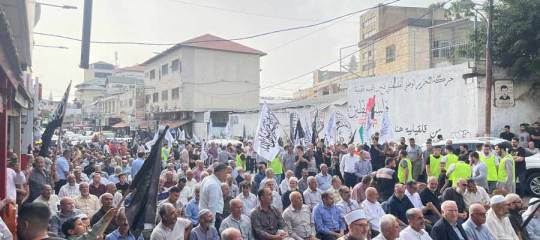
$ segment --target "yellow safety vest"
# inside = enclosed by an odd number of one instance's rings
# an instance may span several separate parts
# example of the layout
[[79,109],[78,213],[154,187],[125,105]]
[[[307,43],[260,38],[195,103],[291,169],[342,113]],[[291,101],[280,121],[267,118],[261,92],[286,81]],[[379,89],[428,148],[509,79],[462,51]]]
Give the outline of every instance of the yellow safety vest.
[[442,159],[442,157],[440,154],[438,158],[437,158],[432,154],[428,157],[430,158],[429,169],[429,176],[434,176],[438,178],[440,175],[440,163]]
[[[412,164],[410,160],[406,158],[404,158],[399,162],[398,169],[398,179],[400,183],[405,183],[410,180],[412,180]],[[408,175],[407,179],[405,179],[405,174],[404,169],[401,165],[401,162],[404,161],[407,163],[407,167]]]
[[449,178],[452,182],[453,187],[457,186],[457,181],[461,179],[469,179],[472,175],[472,169],[470,165],[464,162],[460,161],[459,162],[455,163],[455,167],[454,171],[451,174]]
[[161,154],[162,160],[165,164],[168,161],[170,152],[170,149],[165,147],[162,147],[161,150]]
[[512,155],[508,154],[506,156],[501,159],[499,166],[498,177],[498,181],[501,182],[506,182],[508,177],[508,174],[505,168],[505,162],[508,161],[512,161],[513,165],[512,171],[513,173],[513,182],[515,182],[515,162]]
[[445,168],[447,172],[449,168],[452,164],[458,163],[457,162],[459,161],[459,157],[456,155],[452,153],[448,153],[446,156],[446,163]]
[[491,181],[493,182],[498,181],[498,171],[497,166],[495,160],[495,155],[491,153],[489,157],[487,157],[482,153],[480,154],[480,161],[484,163],[486,165],[487,171],[487,181]]
[[273,171],[275,175],[283,174],[283,168],[281,160],[278,154],[270,163],[270,166]]

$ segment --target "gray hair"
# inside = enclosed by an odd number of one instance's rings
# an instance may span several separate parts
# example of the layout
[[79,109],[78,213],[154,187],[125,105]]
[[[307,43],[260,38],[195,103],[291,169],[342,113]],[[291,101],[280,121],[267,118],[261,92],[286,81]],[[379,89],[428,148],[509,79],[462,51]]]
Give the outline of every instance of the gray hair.
[[393,228],[396,221],[396,217],[390,214],[384,214],[380,219],[380,226],[381,232],[389,229]]
[[222,231],[221,235],[221,239],[224,240],[232,240],[233,234],[236,234],[241,235],[241,234],[239,230],[235,228],[230,227]]
[[158,213],[161,218],[165,218],[163,217],[168,213],[168,209],[172,209],[176,208],[170,203],[166,202],[162,204],[161,204],[159,208],[159,212]]
[[420,209],[414,208],[410,208],[412,209],[408,209],[406,212],[407,219],[410,220],[414,218],[420,214],[422,214],[422,211]]

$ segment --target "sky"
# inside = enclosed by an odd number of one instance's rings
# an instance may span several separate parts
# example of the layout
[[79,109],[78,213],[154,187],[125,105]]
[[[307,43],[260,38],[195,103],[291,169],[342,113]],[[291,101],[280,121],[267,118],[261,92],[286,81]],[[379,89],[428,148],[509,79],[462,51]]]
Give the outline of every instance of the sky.
[[[95,41],[130,41],[154,43],[178,43],[208,33],[227,39],[247,36],[275,30],[311,24],[391,1],[377,0],[94,0],[91,39]],[[268,53],[261,60],[261,87],[286,80],[315,70],[339,58],[340,48],[354,44],[359,40],[359,13],[331,23],[295,31],[285,32],[237,42]],[[68,49],[33,47],[33,75],[39,78],[43,85],[43,97],[48,98],[51,91],[54,99],[60,99],[69,81],[72,80],[74,85],[83,82],[83,70],[79,68],[80,58],[80,42],[38,35],[34,35],[34,44],[65,47]],[[40,19],[33,32],[46,33],[81,38],[84,0],[38,0],[45,3],[75,6],[79,9],[72,10],[43,6]],[[90,50],[90,62],[103,61],[115,64],[115,52],[118,52],[118,66],[123,67],[141,63],[169,47],[167,46],[92,44]],[[309,75],[262,91],[260,96],[290,97],[295,90],[311,87],[313,76]],[[438,0],[402,0],[391,5],[425,7]],[[335,64],[320,70],[339,70],[339,64]],[[356,47],[342,49],[343,55],[354,52]],[[350,60],[344,59],[344,65]]]

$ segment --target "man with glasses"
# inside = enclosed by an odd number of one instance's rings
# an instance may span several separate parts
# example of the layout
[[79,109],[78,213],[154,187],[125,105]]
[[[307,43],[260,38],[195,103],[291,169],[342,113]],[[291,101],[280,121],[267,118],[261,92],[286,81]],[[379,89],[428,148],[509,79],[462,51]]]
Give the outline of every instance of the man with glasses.
[[348,226],[349,233],[339,238],[338,240],[363,240],[368,239],[369,227],[368,220],[362,209],[357,209],[345,215],[345,221]]
[[467,187],[464,193],[463,194],[464,201],[466,205],[470,207],[471,205],[475,203],[479,203],[483,205],[484,206],[489,206],[490,197],[486,190],[482,187],[475,184],[474,180],[470,179],[466,181]]
[[470,215],[468,220],[462,225],[464,229],[468,238],[478,240],[490,240],[495,239],[484,224],[486,223],[486,211],[483,205],[478,203],[470,204],[469,211]]

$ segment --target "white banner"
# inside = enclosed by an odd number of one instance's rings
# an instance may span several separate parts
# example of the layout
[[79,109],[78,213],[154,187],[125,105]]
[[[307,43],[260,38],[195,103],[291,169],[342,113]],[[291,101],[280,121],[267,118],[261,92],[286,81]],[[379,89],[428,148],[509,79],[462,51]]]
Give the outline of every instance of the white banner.
[[386,142],[392,141],[392,140],[394,136],[393,129],[392,129],[389,117],[388,110],[385,110],[384,114],[383,114],[381,126],[379,141],[379,144],[382,144]]
[[334,111],[330,116],[328,122],[325,127],[325,143],[328,145],[334,145],[336,142],[336,121],[335,117],[336,113]]
[[268,107],[266,104],[263,104],[260,114],[256,135],[254,141],[254,150],[261,156],[267,160],[272,160],[278,153],[280,149],[278,142],[279,137],[280,125],[277,118]]

